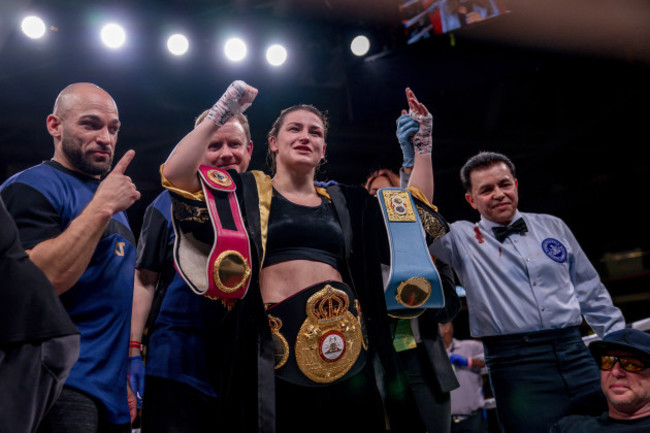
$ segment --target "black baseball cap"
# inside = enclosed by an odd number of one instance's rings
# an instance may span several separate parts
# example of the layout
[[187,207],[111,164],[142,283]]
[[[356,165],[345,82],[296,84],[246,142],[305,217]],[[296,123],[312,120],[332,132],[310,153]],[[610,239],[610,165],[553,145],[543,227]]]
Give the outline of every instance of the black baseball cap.
[[650,361],[650,334],[637,329],[627,328],[607,334],[602,340],[590,343],[589,348],[593,356],[598,356],[609,350],[621,350],[636,354]]

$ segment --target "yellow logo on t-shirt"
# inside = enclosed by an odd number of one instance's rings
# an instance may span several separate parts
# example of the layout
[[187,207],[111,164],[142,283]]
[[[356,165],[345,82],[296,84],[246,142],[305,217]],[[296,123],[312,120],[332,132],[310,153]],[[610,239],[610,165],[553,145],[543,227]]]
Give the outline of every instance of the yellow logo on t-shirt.
[[115,254],[118,256],[124,256],[124,252],[125,242],[118,242],[116,243]]

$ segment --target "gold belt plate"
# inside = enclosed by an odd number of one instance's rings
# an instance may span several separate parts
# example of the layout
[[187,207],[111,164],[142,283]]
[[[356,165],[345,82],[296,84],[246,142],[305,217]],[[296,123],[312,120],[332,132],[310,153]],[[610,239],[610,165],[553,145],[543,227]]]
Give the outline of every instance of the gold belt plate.
[[345,292],[328,285],[310,297],[307,302],[306,307],[307,318],[303,323],[297,335],[295,346],[295,354],[298,367],[306,377],[317,383],[330,383],[344,376],[356,362],[363,344],[363,337],[360,319],[354,316],[349,310],[349,297]]
[[415,222],[416,219],[411,200],[408,191],[404,190],[383,190],[382,192],[387,213],[388,220],[391,222]]
[[289,357],[289,346],[286,339],[284,337],[280,332],[283,324],[281,319],[270,314],[268,315],[269,325],[272,333],[272,337],[274,348],[274,356],[275,358],[274,369],[278,369],[285,365]]

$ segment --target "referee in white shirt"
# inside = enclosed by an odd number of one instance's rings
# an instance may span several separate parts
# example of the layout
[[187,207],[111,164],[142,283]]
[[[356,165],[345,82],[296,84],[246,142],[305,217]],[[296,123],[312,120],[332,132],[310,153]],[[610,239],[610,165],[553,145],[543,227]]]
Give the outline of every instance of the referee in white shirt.
[[555,216],[518,211],[518,184],[513,163],[504,154],[481,152],[468,160],[461,170],[461,180],[466,192],[465,199],[481,215],[480,222],[459,221],[452,224],[450,232],[432,244],[430,250],[435,256],[452,265],[466,291],[471,335],[482,339],[500,423],[506,432],[547,432],[552,424],[560,418],[571,413],[599,414],[606,409],[606,402],[600,388],[600,373],[582,340],[579,328],[583,317],[599,336],[624,328],[625,322],[620,310],[613,306],[611,299],[599,276],[565,223]]

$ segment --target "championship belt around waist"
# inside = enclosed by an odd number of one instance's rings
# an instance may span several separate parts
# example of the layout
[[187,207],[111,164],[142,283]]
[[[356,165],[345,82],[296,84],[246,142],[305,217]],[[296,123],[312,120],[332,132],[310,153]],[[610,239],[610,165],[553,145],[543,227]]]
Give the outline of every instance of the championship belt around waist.
[[387,308],[389,316],[399,318],[413,318],[419,316],[428,308],[442,308],[445,302],[440,276],[428,250],[426,240],[419,213],[416,208],[413,198],[408,190],[400,188],[381,188],[377,194],[389,239],[391,258],[390,274],[385,286],[384,291]]
[[[249,241],[235,192],[235,183],[225,170],[206,166],[200,166],[199,173],[209,218],[204,217],[202,223],[209,223],[213,233],[211,246],[196,237],[195,232],[183,229],[182,217],[183,209],[172,209],[175,234],[174,261],[177,271],[194,292],[212,299],[220,299],[228,308],[237,300],[243,298],[249,288],[251,273],[251,257]],[[184,204],[174,202],[173,206],[180,206]]]
[[349,287],[344,283],[333,281],[327,281],[307,288],[279,303],[273,305],[266,310],[274,343],[276,377],[297,385],[309,387],[325,386],[332,383],[342,381],[360,372],[365,367],[368,346],[360,304]]

